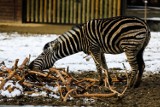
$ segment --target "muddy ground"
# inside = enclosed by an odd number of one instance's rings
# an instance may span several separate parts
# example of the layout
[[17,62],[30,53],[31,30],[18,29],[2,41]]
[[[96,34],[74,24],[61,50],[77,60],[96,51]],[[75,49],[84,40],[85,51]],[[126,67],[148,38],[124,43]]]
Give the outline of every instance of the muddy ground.
[[[141,83],[140,87],[133,89],[128,89],[123,98],[120,99],[116,97],[106,98],[88,98],[90,99],[84,98],[75,98],[66,102],[63,102],[59,99],[52,98],[46,97],[34,97],[22,96],[15,98],[8,98],[0,96],[0,105],[38,105],[63,106],[92,106],[119,107],[160,107],[160,75],[159,73],[157,74],[153,74],[143,77],[142,83]],[[72,75],[76,78],[91,77],[95,77],[95,73],[97,72],[85,72],[81,73],[72,73]],[[95,91],[96,93],[96,88]],[[117,88],[118,90],[118,87]]]

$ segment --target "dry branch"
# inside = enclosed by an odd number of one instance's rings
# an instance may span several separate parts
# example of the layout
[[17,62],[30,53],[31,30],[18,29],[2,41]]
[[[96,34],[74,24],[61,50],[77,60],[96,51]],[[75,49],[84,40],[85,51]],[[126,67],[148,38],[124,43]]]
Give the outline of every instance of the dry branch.
[[6,82],[12,78],[16,72],[16,70],[14,70],[7,78],[3,79],[0,85],[0,91],[2,89]]
[[[74,78],[71,74],[68,73],[68,68],[67,71],[63,68],[50,68],[48,72],[47,73],[43,71],[36,71],[30,70],[28,69],[28,65],[30,58],[29,56],[29,58],[25,58],[21,65],[19,67],[18,64],[18,58],[15,62],[15,63],[12,70],[4,66],[0,69],[4,72],[0,72],[1,77],[2,76],[4,75],[8,75],[7,77],[3,77],[0,79],[1,83],[0,85],[0,89],[2,89],[7,81],[9,80],[13,80],[13,79],[19,82],[23,87],[28,87],[26,88],[34,90],[34,88],[39,88],[37,89],[42,90],[47,92],[51,92],[55,93],[54,91],[46,87],[46,84],[51,84],[51,82],[53,82],[52,85],[53,86],[57,85],[59,94],[60,94],[62,101],[66,102],[69,96],[77,98],[82,97],[106,97],[123,96],[128,87],[129,83],[128,75],[126,69],[127,84],[123,91],[121,93],[115,90],[110,84],[108,79],[109,77],[108,72],[109,71],[103,68],[102,67],[102,71],[104,71],[105,78],[104,81],[105,85],[104,87],[110,90],[110,93],[100,93],[102,92],[95,93],[91,90],[96,88],[99,81],[98,79],[88,78],[84,78],[78,79]],[[40,83],[32,82],[26,78],[25,77],[33,74],[38,78],[42,79]],[[115,77],[114,79],[112,78],[113,81],[111,82],[119,82],[119,80]],[[36,93],[36,91],[32,91],[28,92],[24,92],[24,93],[28,93],[33,94],[31,93]],[[6,89],[12,91],[10,90],[12,89],[8,88]],[[97,90],[101,91],[98,87]]]
[[67,91],[71,90],[70,89],[70,86],[67,84],[69,84],[67,80],[66,82],[64,78],[62,75],[59,71],[54,68],[50,68],[49,71],[56,72],[56,73],[63,83],[65,86],[66,84]]
[[57,76],[61,79],[64,84],[66,83],[66,82],[62,75],[59,71],[60,70],[58,70],[54,68],[50,68],[49,71],[54,72],[58,75]]
[[18,67],[18,65],[19,59],[17,59],[16,58],[15,63],[13,67],[13,69],[17,69]]
[[26,65],[27,66],[28,63],[30,59],[29,59],[27,56],[19,67],[19,69],[23,69]]
[[35,74],[40,76],[47,77],[53,79],[58,79],[56,77],[49,75],[48,77],[48,74],[40,73],[42,72],[32,71],[28,71],[29,74]]
[[106,97],[107,98],[117,96],[117,93],[103,94],[105,93],[101,94],[97,93],[91,94],[86,93],[88,94],[75,94],[77,95],[73,97]]
[[10,73],[12,74],[7,75],[9,76],[3,80],[2,81],[0,85],[0,91],[8,80],[9,80],[16,74],[17,70],[16,70],[19,59],[16,59],[14,66],[14,71]]

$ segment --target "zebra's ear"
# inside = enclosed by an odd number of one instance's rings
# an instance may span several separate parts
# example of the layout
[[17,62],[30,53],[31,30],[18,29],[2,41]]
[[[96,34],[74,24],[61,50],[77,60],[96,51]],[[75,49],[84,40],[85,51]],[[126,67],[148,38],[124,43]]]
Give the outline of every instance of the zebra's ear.
[[57,48],[60,44],[58,40],[55,40],[49,43],[49,47],[48,48],[51,53],[55,52],[57,49]]
[[45,45],[43,49],[43,51],[48,50],[50,50],[52,53],[56,48],[57,50],[57,48],[59,45],[60,44],[58,40],[53,40],[55,41],[52,41],[46,44]]

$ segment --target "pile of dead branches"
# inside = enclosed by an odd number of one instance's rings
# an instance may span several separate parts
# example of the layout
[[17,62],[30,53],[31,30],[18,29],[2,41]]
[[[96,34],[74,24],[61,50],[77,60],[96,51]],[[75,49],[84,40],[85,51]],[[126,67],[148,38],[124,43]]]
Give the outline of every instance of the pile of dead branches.
[[[59,95],[62,100],[66,102],[69,97],[77,98],[82,97],[111,97],[116,96],[120,97],[123,95],[127,88],[127,72],[126,75],[126,79],[124,80],[119,80],[116,75],[112,76],[112,86],[109,83],[108,78],[108,74],[106,70],[104,69],[103,69],[105,77],[104,82],[104,86],[99,86],[99,80],[94,78],[79,78],[77,79],[70,74],[67,69],[61,68],[51,68],[47,71],[33,71],[29,69],[28,70],[29,59],[31,58],[26,58],[23,62],[22,64],[18,65],[19,60],[17,58],[14,65],[12,68],[7,68],[5,65],[0,67],[0,79],[1,83],[0,86],[0,90],[3,89],[4,86],[8,80],[12,80],[16,81],[23,86],[25,92],[23,93],[34,93],[34,88],[36,88],[40,91],[45,91],[49,93],[52,92]],[[113,83],[122,82],[125,81],[126,83],[121,92],[116,91],[116,87],[113,86],[114,85]],[[58,87],[58,92],[56,92],[46,87],[46,84],[54,87]],[[92,89],[95,89],[100,90],[96,92],[96,93],[92,91]],[[6,88],[9,90],[11,90],[10,86]],[[101,91],[104,89],[105,87],[105,91]]]

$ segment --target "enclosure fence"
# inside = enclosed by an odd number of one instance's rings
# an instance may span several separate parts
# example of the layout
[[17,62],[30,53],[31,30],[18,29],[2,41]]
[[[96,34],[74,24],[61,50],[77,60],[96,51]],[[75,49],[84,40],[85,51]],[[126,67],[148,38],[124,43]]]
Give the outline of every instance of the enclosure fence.
[[63,24],[79,24],[84,23],[89,20],[91,19],[106,18],[122,15],[122,0],[23,0],[23,22],[28,23],[44,23]]

